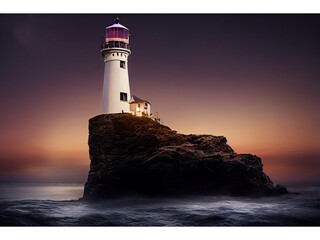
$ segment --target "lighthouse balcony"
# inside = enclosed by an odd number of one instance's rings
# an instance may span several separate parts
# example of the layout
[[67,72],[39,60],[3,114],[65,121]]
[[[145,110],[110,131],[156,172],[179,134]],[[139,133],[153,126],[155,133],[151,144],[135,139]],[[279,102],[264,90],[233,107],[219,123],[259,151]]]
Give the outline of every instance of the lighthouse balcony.
[[111,49],[126,49],[130,51],[130,47],[129,44],[123,42],[115,41],[110,41],[112,42],[107,42],[102,44],[101,46],[101,50],[103,51]]

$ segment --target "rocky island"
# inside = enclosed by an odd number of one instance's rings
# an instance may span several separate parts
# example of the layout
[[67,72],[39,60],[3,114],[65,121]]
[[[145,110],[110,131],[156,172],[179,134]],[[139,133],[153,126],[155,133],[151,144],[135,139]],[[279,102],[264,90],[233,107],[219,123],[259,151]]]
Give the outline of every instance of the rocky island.
[[279,184],[275,186],[268,176],[263,172],[263,165],[259,157],[249,154],[238,154],[227,144],[227,140],[224,136],[201,135],[188,135],[180,134],[161,124],[147,117],[137,117],[130,114],[102,114],[89,119],[89,151],[91,163],[87,181],[85,185],[83,200],[90,200],[104,199],[131,194],[138,194],[152,196],[177,196],[193,194],[220,194],[261,196],[287,193],[287,189]]

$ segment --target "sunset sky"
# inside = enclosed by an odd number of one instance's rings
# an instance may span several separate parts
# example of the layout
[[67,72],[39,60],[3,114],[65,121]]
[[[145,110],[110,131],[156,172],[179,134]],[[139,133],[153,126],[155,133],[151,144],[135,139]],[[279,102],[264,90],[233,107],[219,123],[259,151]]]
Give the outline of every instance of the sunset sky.
[[132,54],[129,58],[129,74],[131,93],[151,102],[151,112],[158,112],[164,124],[181,133],[224,135],[234,150],[239,153],[250,153],[262,157],[265,171],[275,183],[315,185],[320,185],[320,15],[145,15],[98,14],[88,15],[2,15],[0,17],[0,169],[0,181],[85,182],[89,170],[88,137],[88,119],[101,113],[101,105],[104,64],[100,51],[101,37],[106,26],[111,25],[116,17],[120,17],[120,23],[129,28]]

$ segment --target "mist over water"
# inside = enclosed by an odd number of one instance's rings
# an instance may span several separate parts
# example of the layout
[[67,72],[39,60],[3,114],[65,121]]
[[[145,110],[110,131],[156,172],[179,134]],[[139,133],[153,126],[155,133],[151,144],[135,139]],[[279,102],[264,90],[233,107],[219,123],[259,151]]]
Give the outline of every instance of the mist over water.
[[16,183],[12,184],[0,184],[0,199],[3,200],[62,200],[74,200],[78,199],[83,196],[84,184],[82,183]]
[[247,197],[213,196],[195,196],[179,198],[152,198],[132,196],[94,203],[83,202],[76,200],[83,195],[83,184],[15,184],[6,185],[0,184],[0,226],[18,226],[22,225],[29,226],[320,226],[320,187],[298,188],[288,188],[292,192],[297,192],[301,194],[292,194],[276,197],[251,198]]

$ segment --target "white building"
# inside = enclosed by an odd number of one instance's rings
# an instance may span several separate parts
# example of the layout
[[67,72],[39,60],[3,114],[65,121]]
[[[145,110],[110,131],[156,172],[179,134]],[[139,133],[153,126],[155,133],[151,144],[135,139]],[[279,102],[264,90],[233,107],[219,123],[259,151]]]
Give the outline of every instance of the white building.
[[136,116],[146,116],[150,117],[150,106],[151,106],[149,102],[145,100],[143,100],[133,95],[129,102],[130,106],[130,113]]

